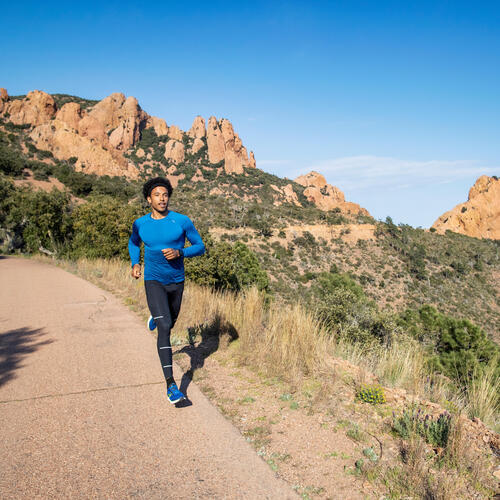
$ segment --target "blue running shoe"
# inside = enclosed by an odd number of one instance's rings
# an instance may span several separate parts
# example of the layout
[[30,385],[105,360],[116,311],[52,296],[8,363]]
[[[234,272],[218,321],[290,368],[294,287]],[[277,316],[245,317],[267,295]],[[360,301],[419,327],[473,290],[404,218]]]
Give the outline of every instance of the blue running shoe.
[[172,404],[174,404],[184,399],[186,399],[185,398],[184,394],[180,391],[175,383],[173,383],[168,387],[167,392],[167,396],[169,400]]
[[153,317],[150,315],[148,320],[147,322],[147,326],[149,330],[153,331],[155,330],[157,326],[155,321]]

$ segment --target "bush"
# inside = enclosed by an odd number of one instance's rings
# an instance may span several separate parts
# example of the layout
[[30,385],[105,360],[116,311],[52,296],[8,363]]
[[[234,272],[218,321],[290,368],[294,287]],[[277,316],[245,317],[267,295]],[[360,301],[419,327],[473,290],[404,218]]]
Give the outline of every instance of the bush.
[[450,414],[446,412],[439,415],[437,419],[433,419],[431,415],[424,414],[421,409],[416,410],[414,409],[404,411],[400,417],[393,416],[392,428],[395,433],[404,439],[409,439],[412,434],[417,434],[424,438],[427,443],[437,447],[445,448],[448,443],[451,429],[452,419]]
[[72,253],[73,257],[104,258],[109,258],[118,256],[124,259],[128,259],[128,241],[130,236],[133,221],[144,213],[139,204],[129,204],[109,196],[96,196],[75,209],[73,216],[74,237],[72,247]]
[[224,289],[238,291],[256,285],[259,290],[264,291],[268,290],[269,282],[267,275],[261,267],[256,255],[243,243],[238,242],[233,245],[226,242],[215,242],[207,232],[203,237],[206,249],[205,255],[199,258],[185,260],[186,277],[199,284],[213,287],[217,289]]
[[[459,319],[439,313],[434,307],[426,305],[417,310],[408,310],[401,314],[398,320],[398,324],[415,338],[426,345],[431,356],[431,365],[444,374],[454,379],[465,383],[470,380],[474,373],[483,370],[485,366],[499,354],[499,347],[488,338],[485,332],[479,327],[466,319]],[[500,367],[496,373],[500,374]]]
[[16,177],[20,176],[23,173],[24,165],[22,158],[17,154],[0,143],[0,172],[9,175]]
[[348,274],[326,273],[321,273],[312,288],[312,294],[310,298],[311,305],[316,311],[319,318],[328,329],[338,333],[347,340],[366,344],[381,343],[389,344],[398,327],[392,314],[379,312],[375,303],[367,298],[362,288]]
[[54,189],[49,193],[42,191],[31,191],[27,189],[18,189],[11,193],[9,211],[5,219],[5,224],[18,242],[15,247],[34,253],[45,250],[57,254],[65,253],[66,244],[71,238],[72,226],[70,214],[70,201],[68,195]]

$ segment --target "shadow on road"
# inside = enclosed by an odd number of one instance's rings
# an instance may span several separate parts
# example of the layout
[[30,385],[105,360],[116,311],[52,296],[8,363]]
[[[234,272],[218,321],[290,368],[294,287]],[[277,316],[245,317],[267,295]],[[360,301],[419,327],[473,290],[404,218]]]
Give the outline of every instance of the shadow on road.
[[35,351],[44,345],[50,344],[54,340],[40,340],[42,336],[47,334],[41,329],[32,329],[25,327],[0,333],[0,387],[15,377],[15,370],[21,367],[22,360],[29,354]]
[[187,395],[187,389],[194,376],[194,372],[204,366],[205,359],[218,350],[222,338],[229,343],[237,339],[238,335],[237,331],[232,324],[223,321],[218,314],[211,323],[198,325],[189,329],[190,337],[201,336],[201,342],[184,347],[178,352],[187,354],[190,358],[191,364],[189,369],[183,374],[180,386],[180,391]]

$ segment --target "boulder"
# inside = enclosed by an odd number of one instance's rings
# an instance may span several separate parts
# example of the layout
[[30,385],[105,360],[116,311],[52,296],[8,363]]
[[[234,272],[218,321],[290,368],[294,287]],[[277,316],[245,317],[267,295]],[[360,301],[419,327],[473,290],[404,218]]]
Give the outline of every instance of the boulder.
[[134,117],[130,116],[119,124],[111,133],[109,137],[109,142],[116,150],[125,151],[134,145],[140,138],[140,121]]
[[176,164],[184,161],[185,155],[185,151],[184,146],[181,142],[174,140],[169,140],[166,145],[164,157],[169,160]]

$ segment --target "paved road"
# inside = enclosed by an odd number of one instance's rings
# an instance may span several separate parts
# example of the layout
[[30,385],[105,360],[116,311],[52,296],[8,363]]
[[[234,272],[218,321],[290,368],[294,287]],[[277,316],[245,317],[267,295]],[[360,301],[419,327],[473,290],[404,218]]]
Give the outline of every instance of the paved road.
[[113,296],[60,269],[34,261],[0,257],[0,498],[158,498],[296,498],[292,490],[275,476],[230,423],[226,421],[192,383],[188,388],[192,406],[176,409],[167,400],[153,336],[147,333],[142,322]]

